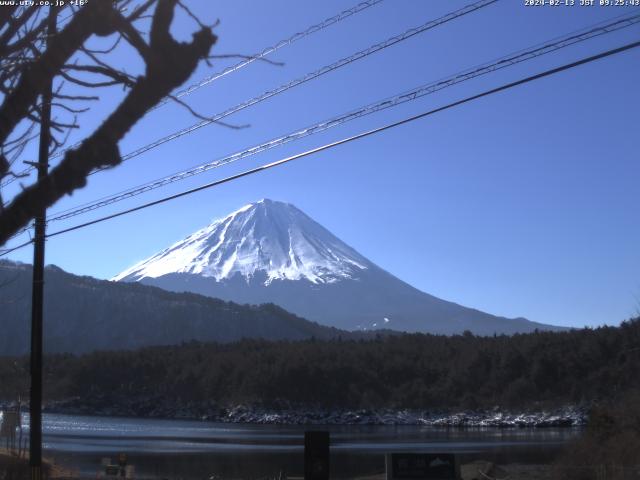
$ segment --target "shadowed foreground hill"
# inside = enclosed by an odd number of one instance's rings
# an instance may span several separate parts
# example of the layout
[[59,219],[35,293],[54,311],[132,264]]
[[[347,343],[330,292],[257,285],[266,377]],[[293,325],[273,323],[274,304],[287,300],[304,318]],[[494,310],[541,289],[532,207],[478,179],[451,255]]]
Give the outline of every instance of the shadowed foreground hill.
[[[226,342],[247,338],[282,339],[299,340],[309,338],[332,338],[343,332],[307,321],[273,305],[250,306],[233,303],[189,293],[175,293],[139,284],[125,284],[72,275],[50,265],[45,270],[45,352],[84,353],[95,350],[133,349],[145,346],[177,344],[192,340]],[[0,355],[19,355],[27,353],[29,346],[31,286],[32,266],[3,260],[0,264],[0,314],[2,333],[0,337]]]

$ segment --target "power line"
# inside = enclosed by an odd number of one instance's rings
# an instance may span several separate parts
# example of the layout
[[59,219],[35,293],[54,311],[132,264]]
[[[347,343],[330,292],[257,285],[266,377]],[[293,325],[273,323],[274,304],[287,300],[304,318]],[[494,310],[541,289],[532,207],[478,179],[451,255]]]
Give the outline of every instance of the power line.
[[14,251],[18,250],[33,243],[34,241],[35,240],[31,239],[30,240],[11,248],[7,249],[1,249],[0,252],[0,257],[7,255],[13,252]]
[[[378,4],[384,0],[368,0],[329,18],[318,24],[310,26],[306,29],[278,42],[272,46],[264,48],[260,53],[211,75],[190,86],[175,93],[174,96],[179,98],[190,94],[202,87],[209,84],[222,77],[228,74],[236,71],[256,61],[265,57],[283,47],[291,44],[307,36],[317,32],[357,13],[365,9]],[[157,108],[167,103],[170,99],[166,98],[153,109]]]
[[[45,235],[47,238],[56,236],[83,228],[160,204],[210,188],[293,161],[313,154],[405,124],[499,92],[503,91],[592,62],[607,57],[632,49],[640,46],[640,41],[631,43],[594,55],[509,83],[434,109],[337,141],[255,168],[188,190],[172,195],[135,207]],[[0,252],[0,258],[33,242],[29,241],[11,249]]]
[[[235,72],[246,66],[271,54],[284,47],[292,44],[304,38],[354,15],[368,8],[380,4],[383,0],[366,0],[329,18],[317,24],[312,25],[306,29],[278,42],[272,46],[266,47],[259,53],[211,75],[206,77],[190,86],[175,93],[174,97],[182,97],[188,95],[228,74]],[[77,143],[52,155],[51,158],[56,158],[64,154],[67,150],[75,148],[80,144]],[[169,98],[166,97],[154,107],[150,111],[154,110],[169,102]],[[1,184],[0,187],[6,186],[16,180],[15,176]],[[34,169],[34,167],[30,167],[17,174],[21,176],[28,173]],[[60,24],[73,16],[74,15],[70,15],[60,20]]]
[[[619,30],[640,22],[640,15],[626,16],[624,14],[554,39],[552,43],[541,43],[499,58],[493,62],[479,65],[432,83],[421,86],[416,89],[386,99],[332,119],[250,148],[215,161],[150,182],[100,199],[61,211],[53,215],[50,221],[64,220],[147,192],[175,182],[210,170],[269,149],[334,127],[363,116],[413,100],[467,80],[546,54],[582,41]],[[30,228],[26,226],[11,237],[15,238]]]
[[476,100],[497,93],[559,73],[579,66],[635,48],[640,47],[640,41],[637,41],[554,68],[500,86],[446,105],[391,123],[334,142],[273,162],[212,182],[135,207],[45,235],[49,238],[83,228],[147,208],[207,189],[288,163],[298,159],[391,129]]
[[[357,61],[379,51],[383,50],[414,36],[497,2],[498,0],[480,0],[416,27],[411,28],[400,34],[387,39],[323,67],[271,90],[266,91],[259,95],[234,106],[209,118],[160,138],[122,156],[122,162],[126,161],[141,155],[157,147],[191,133],[203,127],[219,122],[227,117],[321,76]],[[75,146],[62,150],[51,156],[51,158],[56,158]],[[105,167],[92,171],[89,176],[110,169]],[[5,186],[15,180],[13,177],[0,186]],[[29,173],[29,168],[20,173]]]
[[[300,85],[380,51],[419,34],[497,2],[499,0],[480,0],[416,27],[411,28],[400,34],[366,48],[323,67],[271,90],[266,91],[259,95],[234,106],[209,118],[161,138],[122,156],[122,162],[129,160],[168,142],[189,134],[203,127],[219,122],[229,116]],[[92,171],[90,175],[109,169],[108,167]]]
[[[236,105],[207,119],[168,135],[124,155],[122,161],[127,161],[163,144],[191,133],[203,127],[220,121],[229,116],[323,75],[352,63],[407,39],[467,14],[494,3],[499,0],[481,0],[449,13],[437,19],[429,21],[417,27],[410,28],[401,34],[391,37],[384,41],[377,43],[328,65],[322,67],[305,75]],[[93,174],[106,169],[97,169]]]
[[51,216],[50,221],[64,220],[147,192],[208,171],[281,145],[330,129],[361,117],[417,99],[456,84],[544,55],[589,39],[621,29],[640,22],[640,14],[615,21],[594,28],[584,29],[559,38],[555,42],[539,44],[502,57],[495,61],[471,68],[453,75],[379,101],[274,139],[205,164],[164,177],[81,205],[57,212]]

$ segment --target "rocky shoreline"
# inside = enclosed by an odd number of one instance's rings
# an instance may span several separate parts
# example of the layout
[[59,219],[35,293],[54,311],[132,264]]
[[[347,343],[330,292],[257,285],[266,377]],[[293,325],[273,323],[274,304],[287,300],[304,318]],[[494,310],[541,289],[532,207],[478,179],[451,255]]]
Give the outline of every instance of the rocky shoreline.
[[290,408],[272,409],[240,405],[229,408],[223,408],[207,402],[188,402],[179,405],[165,398],[133,398],[113,400],[102,397],[86,398],[77,397],[48,403],[43,407],[46,413],[176,419],[194,419],[225,423],[278,424],[373,425],[418,425],[440,427],[489,427],[512,428],[576,427],[586,425],[588,409],[583,407],[567,406],[562,408],[522,412],[505,411],[497,407],[490,410],[438,411],[379,409],[354,409]]

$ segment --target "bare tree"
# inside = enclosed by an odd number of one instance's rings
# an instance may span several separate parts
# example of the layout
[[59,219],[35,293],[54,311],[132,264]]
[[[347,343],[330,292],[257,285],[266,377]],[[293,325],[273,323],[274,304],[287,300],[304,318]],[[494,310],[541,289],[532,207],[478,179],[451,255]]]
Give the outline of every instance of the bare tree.
[[[203,25],[180,0],[120,0],[116,1],[92,0],[72,11],[71,16],[60,31],[46,38],[46,12],[40,7],[0,7],[0,91],[2,98],[0,109],[0,180],[17,176],[16,162],[29,142],[37,137],[42,108],[41,96],[48,83],[55,78],[52,106],[64,115],[53,118],[50,152],[54,152],[64,144],[71,130],[78,127],[77,117],[84,112],[83,103],[99,99],[95,93],[84,95],[77,92],[82,88],[92,89],[120,85],[127,91],[123,100],[93,132],[72,148],[68,149],[46,177],[23,189],[5,207],[0,197],[0,246],[31,221],[41,209],[51,206],[63,196],[85,186],[87,177],[93,170],[117,166],[122,161],[118,143],[145,114],[190,77],[200,62],[207,59],[216,39],[211,26]],[[121,41],[133,47],[144,64],[144,73],[135,77],[109,63],[110,55]],[[176,8],[181,8],[199,25],[190,42],[178,42],[170,33]],[[114,41],[106,49],[88,48],[89,41],[98,37]]]

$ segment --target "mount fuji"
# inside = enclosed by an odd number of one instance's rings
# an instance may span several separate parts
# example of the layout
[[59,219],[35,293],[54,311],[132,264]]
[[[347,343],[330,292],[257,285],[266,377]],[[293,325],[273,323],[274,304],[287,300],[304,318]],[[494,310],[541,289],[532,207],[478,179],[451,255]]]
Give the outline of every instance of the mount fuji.
[[461,333],[466,330],[478,335],[509,334],[536,330],[559,330],[563,328],[529,321],[523,318],[510,319],[496,316],[440,299],[416,289],[374,264],[291,204],[265,199],[243,207],[117,275],[112,281],[139,282],[178,292],[188,291],[239,303],[274,303],[293,313],[321,324],[347,330],[364,330],[387,329],[399,331],[445,334]]

